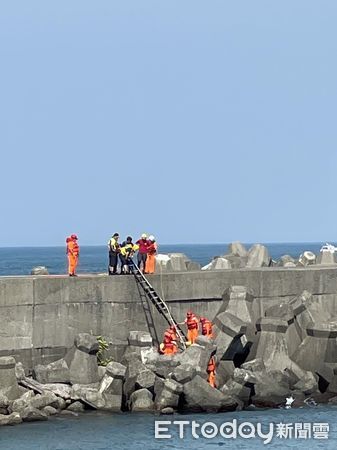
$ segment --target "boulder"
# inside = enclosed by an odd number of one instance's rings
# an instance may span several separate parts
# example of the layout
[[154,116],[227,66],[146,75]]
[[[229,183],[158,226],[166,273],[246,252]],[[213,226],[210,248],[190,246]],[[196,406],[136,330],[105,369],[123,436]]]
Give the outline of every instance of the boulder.
[[153,392],[156,376],[151,370],[147,369],[142,371],[137,375],[135,382],[136,389],[140,389],[145,388],[152,392]]
[[29,406],[30,406],[37,409],[41,409],[45,407],[46,406],[51,406],[55,408],[58,408],[58,399],[54,393],[50,392],[44,392],[46,393],[36,395],[30,399],[28,401]]
[[31,269],[31,275],[49,275],[48,269],[44,266],[37,266]]
[[178,382],[179,383],[184,384],[189,381],[191,381],[198,372],[201,371],[200,367],[196,366],[192,366],[191,364],[181,364],[174,369],[171,375],[172,379]]
[[231,262],[227,259],[223,257],[216,257],[212,262],[211,270],[224,270],[231,269],[232,267]]
[[133,411],[152,411],[154,408],[154,403],[152,398],[152,394],[146,389],[141,389],[132,393],[132,394],[129,401],[130,409]]
[[241,242],[237,241],[229,244],[228,248],[230,253],[236,256],[242,257],[246,257],[248,254],[247,250],[243,244]]
[[112,361],[114,362],[110,362],[106,367],[106,374],[114,378],[119,379],[125,379],[125,375],[126,373],[127,367],[122,364]]
[[181,364],[189,365],[192,367],[198,366],[202,372],[206,371],[210,359],[212,355],[214,355],[216,351],[216,347],[212,344],[207,347],[202,346],[197,344],[192,344],[185,350],[177,355],[179,359]]
[[155,256],[156,262],[156,264],[155,269],[156,273],[166,272],[171,270],[170,257],[167,255],[159,254]]
[[231,379],[226,382],[226,384],[221,388],[221,392],[227,396],[240,399],[244,404],[244,405],[248,405],[250,400],[252,389],[248,386],[237,382],[232,379]]
[[276,383],[274,379],[266,374],[261,375],[257,381],[254,385],[254,391],[255,393],[252,397],[252,401],[256,407],[277,407],[284,404],[286,399],[290,395],[290,391],[289,387],[281,384]]
[[[160,410],[160,414],[163,415],[170,415],[174,414],[174,409],[170,407],[167,407]],[[336,398],[337,400],[337,397]]]
[[188,270],[186,264],[189,259],[185,254],[181,253],[169,253],[170,261],[170,270],[175,271],[173,272],[179,271],[179,272]]
[[306,266],[310,265],[314,265],[316,262],[316,256],[313,252],[309,251],[305,251],[304,253],[300,255],[299,261],[299,265]]
[[40,421],[44,421],[48,420],[48,418],[47,414],[34,407],[29,406],[23,410],[20,414],[21,418],[24,422]]
[[235,367],[233,361],[229,360],[220,360],[217,366],[216,373],[216,384],[219,388],[221,387],[233,376]]
[[13,401],[10,405],[10,410],[13,412],[19,412],[23,411],[26,407],[30,405],[30,402],[34,397],[35,396],[33,391],[28,391],[19,398]]
[[282,255],[278,263],[278,266],[284,267],[288,267],[288,266],[290,262],[291,266],[296,266],[296,262],[294,258],[289,255]]
[[22,391],[18,384],[15,372],[15,367],[16,363],[14,358],[10,356],[0,357],[0,394],[3,394],[8,397],[9,400],[13,400],[18,398],[22,395]]
[[10,403],[8,398],[5,394],[1,393],[0,394],[0,408],[5,409],[9,406]]
[[169,407],[176,409],[178,408],[180,397],[183,391],[183,385],[172,379],[168,379],[159,384],[156,384],[155,389],[155,406],[156,410],[160,410],[161,411],[166,408]]
[[254,244],[250,249],[248,253],[248,258],[246,267],[249,268],[253,268],[268,267],[270,264],[270,257],[268,251],[266,247],[260,244]]
[[193,411],[198,412],[203,411],[208,412],[229,411],[233,411],[238,407],[238,403],[235,399],[228,395],[223,394],[222,392],[210,386],[208,382],[199,376],[197,375],[193,380],[185,384],[183,387],[185,402],[188,411]]
[[154,371],[156,375],[163,378],[167,378],[173,371],[177,366],[181,364],[181,358],[178,353],[175,355],[159,355],[159,356],[154,366]]
[[69,350],[65,358],[70,372],[70,380],[71,384],[91,384],[99,381],[98,365],[96,356],[99,346],[97,339],[93,336],[87,333],[79,333],[74,340],[75,346],[73,349]]
[[151,347],[153,343],[153,340],[150,334],[150,333],[142,331],[131,331],[130,330],[128,339],[129,345],[131,345],[139,347]]
[[326,266],[332,265],[336,265],[337,261],[336,257],[336,253],[328,250],[324,250],[322,251],[321,251],[317,258],[317,264],[322,265],[328,265]]
[[48,416],[52,416],[58,414],[58,410],[55,408],[51,406],[47,406],[43,408],[42,411],[44,413]]
[[128,364],[125,377],[125,382],[123,387],[123,391],[126,398],[127,399],[129,399],[132,393],[137,389],[136,384],[137,377],[138,377],[141,372],[146,371],[148,370],[145,365],[144,365],[138,360],[133,360],[128,363]]
[[47,365],[38,365],[34,367],[34,376],[37,381],[42,384],[49,383],[70,383],[70,371],[67,363],[64,358],[51,363]]
[[22,421],[20,414],[16,412],[12,412],[14,413],[8,415],[4,415],[0,414],[0,426],[5,425],[15,425],[21,423]]
[[197,271],[201,270],[201,265],[198,263],[194,261],[186,261],[186,269],[189,271]]
[[75,347],[79,350],[86,353],[93,355],[96,355],[99,349],[99,344],[96,337],[92,336],[91,334],[85,333],[79,333],[76,337],[74,341]]
[[83,403],[79,401],[74,401],[76,402],[71,403],[67,408],[68,411],[79,412],[83,412],[85,409],[85,407]]
[[22,381],[25,377],[25,371],[22,363],[21,362],[17,362],[15,366],[15,374],[18,381]]

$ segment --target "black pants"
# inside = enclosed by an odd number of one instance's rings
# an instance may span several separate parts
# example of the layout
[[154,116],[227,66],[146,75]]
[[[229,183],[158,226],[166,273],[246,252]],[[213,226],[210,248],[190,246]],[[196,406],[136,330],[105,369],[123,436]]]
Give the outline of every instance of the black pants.
[[109,274],[116,273],[117,273],[118,259],[118,253],[109,251]]
[[147,254],[145,253],[138,253],[137,258],[138,266],[141,270],[141,263],[143,263],[143,270],[145,273],[146,262],[147,258]]
[[[123,254],[119,254],[119,256],[121,263],[121,273],[125,273],[124,272],[125,267],[123,266],[130,266],[133,262],[131,257],[122,255]],[[128,272],[130,272],[130,268],[128,267]]]

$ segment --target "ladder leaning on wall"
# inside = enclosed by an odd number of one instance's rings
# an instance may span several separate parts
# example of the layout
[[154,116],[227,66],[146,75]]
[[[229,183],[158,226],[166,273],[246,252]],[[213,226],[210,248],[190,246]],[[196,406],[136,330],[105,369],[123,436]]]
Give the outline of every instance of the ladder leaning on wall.
[[[141,298],[146,316],[147,322],[153,337],[158,340],[155,327],[153,321],[150,305],[151,303],[165,319],[169,325],[173,325],[175,327],[178,340],[178,344],[183,350],[186,349],[186,336],[173,316],[167,304],[159,295],[144,275],[140,270],[136,263],[133,261],[129,264],[130,272],[134,275]],[[145,298],[147,302],[144,302]]]

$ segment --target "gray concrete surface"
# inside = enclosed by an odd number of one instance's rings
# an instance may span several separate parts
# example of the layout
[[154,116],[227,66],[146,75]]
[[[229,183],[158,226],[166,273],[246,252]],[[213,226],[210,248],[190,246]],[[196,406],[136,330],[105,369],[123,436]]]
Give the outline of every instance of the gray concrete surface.
[[[12,355],[24,363],[25,367],[30,368],[39,363],[45,364],[62,357],[73,344],[74,338],[78,333],[84,332],[105,336],[111,344],[111,352],[116,359],[122,354],[127,344],[127,338],[131,330],[147,331],[147,324],[135,281],[132,276],[115,276],[111,277],[92,274],[72,278],[61,276],[0,277],[0,356]],[[304,268],[270,268],[164,273],[166,274],[149,276],[150,281],[161,296],[168,302],[175,317],[181,322],[184,318],[187,310],[191,309],[199,315],[213,319],[223,302],[222,295],[227,288],[233,285],[246,286],[253,294],[258,307],[263,315],[266,308],[276,304],[291,301],[305,289],[312,293],[314,299],[325,303],[327,313],[332,316],[337,316],[337,268],[312,266]],[[159,337],[167,325],[156,311],[152,311]]]

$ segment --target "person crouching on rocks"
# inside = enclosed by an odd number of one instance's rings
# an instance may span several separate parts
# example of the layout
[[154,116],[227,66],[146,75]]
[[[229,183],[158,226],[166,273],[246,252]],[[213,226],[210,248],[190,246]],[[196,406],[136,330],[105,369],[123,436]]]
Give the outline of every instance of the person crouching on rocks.
[[166,330],[165,331],[163,341],[164,342],[160,344],[160,353],[167,355],[177,353],[178,348],[177,343],[176,326],[172,325]]
[[127,274],[132,272],[130,272],[130,268],[129,266],[133,263],[132,258],[135,252],[138,248],[139,247],[132,243],[132,237],[128,236],[126,240],[122,243],[120,247],[120,251],[119,255],[121,263],[121,274]]

